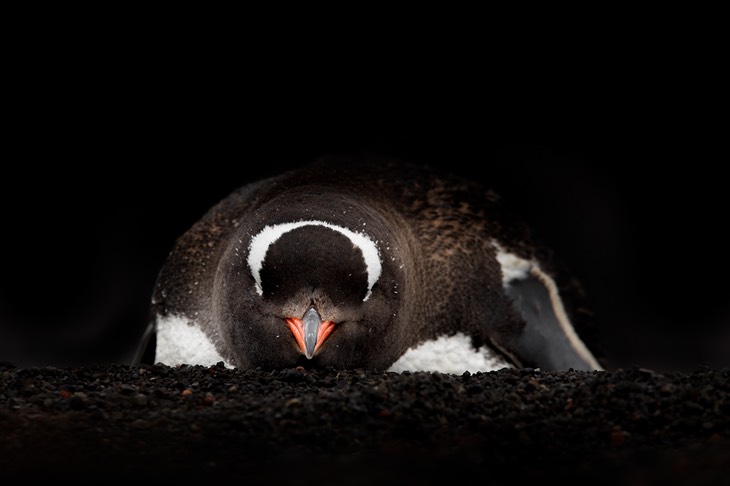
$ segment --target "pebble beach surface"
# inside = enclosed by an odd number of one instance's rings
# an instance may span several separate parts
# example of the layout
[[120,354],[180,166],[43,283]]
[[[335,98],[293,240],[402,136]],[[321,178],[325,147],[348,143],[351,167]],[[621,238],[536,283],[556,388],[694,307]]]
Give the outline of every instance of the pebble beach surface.
[[236,484],[435,484],[475,481],[479,484],[515,484],[555,480],[588,481],[592,484],[730,484],[730,369],[699,368],[689,372],[658,373],[637,368],[600,372],[550,372],[528,369],[506,369],[484,373],[454,375],[422,372],[401,374],[361,371],[287,369],[274,372],[233,370],[221,366],[109,365],[74,368],[20,368],[4,362],[0,367],[0,484],[7,485],[47,480],[67,484],[136,484],[143,480],[179,484],[210,484],[214,481],[242,481]]

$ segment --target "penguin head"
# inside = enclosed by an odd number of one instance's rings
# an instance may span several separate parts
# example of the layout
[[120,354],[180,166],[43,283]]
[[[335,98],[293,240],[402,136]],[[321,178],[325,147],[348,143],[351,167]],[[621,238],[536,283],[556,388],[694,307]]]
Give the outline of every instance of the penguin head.
[[[383,233],[383,226],[375,223],[371,217],[364,217],[345,205],[334,211],[284,212],[289,216],[274,218],[263,218],[252,226],[242,228],[222,256],[216,276],[213,297],[214,316],[231,360],[236,367],[273,369],[292,366],[385,369],[404,351],[398,325],[401,304],[399,290],[404,284],[403,267],[391,253],[393,249],[371,233]],[[331,197],[324,206],[310,200],[300,202],[299,208],[330,208]],[[266,214],[266,207],[258,212]]]

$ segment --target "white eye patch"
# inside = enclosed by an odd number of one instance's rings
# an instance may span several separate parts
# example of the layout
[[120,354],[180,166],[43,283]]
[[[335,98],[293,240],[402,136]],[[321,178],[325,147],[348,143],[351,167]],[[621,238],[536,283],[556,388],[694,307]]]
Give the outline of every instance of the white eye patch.
[[343,234],[361,251],[366,266],[368,286],[363,302],[367,300],[371,294],[371,289],[380,277],[381,271],[381,262],[379,252],[374,241],[364,234],[355,232],[343,227],[322,221],[311,220],[305,221],[278,224],[264,227],[264,229],[252,238],[249,246],[247,262],[255,282],[256,290],[259,295],[263,295],[263,292],[260,273],[269,247],[283,235],[295,229],[305,226],[323,226]]

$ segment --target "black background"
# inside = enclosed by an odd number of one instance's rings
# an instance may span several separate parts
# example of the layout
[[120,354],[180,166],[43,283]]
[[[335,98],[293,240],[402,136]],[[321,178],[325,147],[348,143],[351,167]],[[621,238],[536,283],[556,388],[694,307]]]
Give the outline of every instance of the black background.
[[300,165],[324,154],[374,152],[443,167],[490,185],[519,210],[584,283],[614,364],[678,368],[700,365],[725,366],[730,362],[730,316],[726,228],[726,135],[715,115],[724,116],[713,73],[696,68],[687,79],[687,59],[644,60],[586,65],[582,54],[559,64],[548,55],[540,62],[523,60],[507,67],[479,62],[486,75],[433,65],[405,75],[370,59],[350,62],[348,70],[307,65],[287,66],[270,76],[240,57],[154,53],[137,60],[119,45],[102,56],[85,51],[75,55],[47,44],[19,63],[6,101],[2,188],[2,273],[0,277],[0,358],[21,365],[66,365],[128,361],[147,320],[147,306],[156,274],[176,239],[213,204],[244,183]]

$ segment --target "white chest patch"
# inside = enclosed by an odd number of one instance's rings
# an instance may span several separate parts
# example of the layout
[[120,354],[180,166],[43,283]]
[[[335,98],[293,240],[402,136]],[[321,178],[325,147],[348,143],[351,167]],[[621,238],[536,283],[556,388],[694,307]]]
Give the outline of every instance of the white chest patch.
[[157,316],[157,328],[155,362],[171,366],[182,364],[212,366],[223,360],[225,367],[234,368],[225,361],[216,350],[214,345],[198,325],[185,318],[176,316],[165,317]]
[[433,341],[428,341],[415,348],[411,348],[405,353],[390,367],[388,371],[398,372],[409,371],[428,371],[455,374],[462,374],[466,371],[473,372],[482,372],[493,371],[507,367],[511,369],[512,365],[496,356],[486,346],[476,350],[472,347],[470,337],[460,333],[450,336],[442,336]]
[[367,300],[371,293],[371,289],[380,277],[382,267],[379,252],[374,241],[363,233],[358,233],[346,228],[323,221],[313,220],[306,220],[297,222],[285,223],[268,226],[252,238],[249,246],[247,262],[256,285],[256,290],[259,295],[263,294],[260,272],[269,247],[284,234],[301,227],[310,225],[326,227],[342,234],[348,238],[354,246],[360,249],[366,266],[368,277],[368,289],[363,301]]

